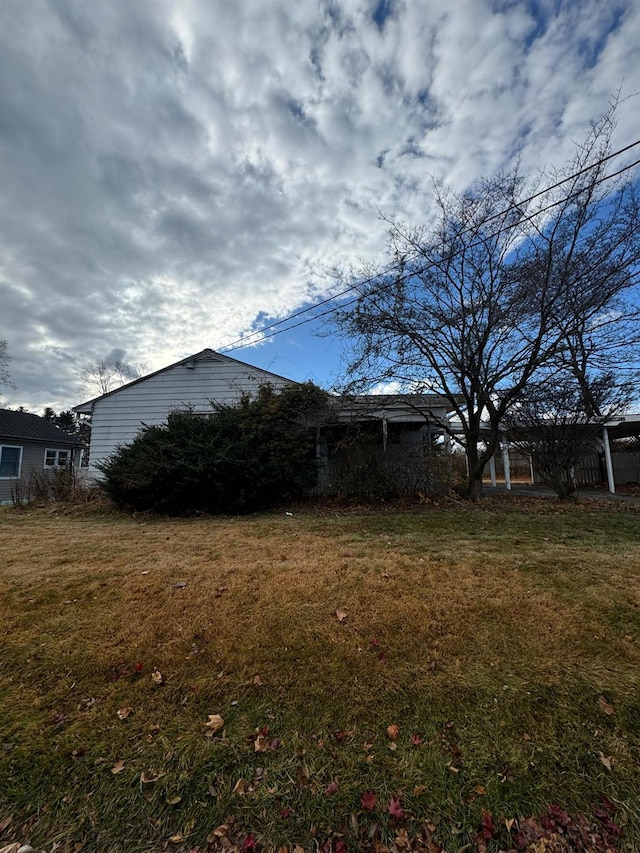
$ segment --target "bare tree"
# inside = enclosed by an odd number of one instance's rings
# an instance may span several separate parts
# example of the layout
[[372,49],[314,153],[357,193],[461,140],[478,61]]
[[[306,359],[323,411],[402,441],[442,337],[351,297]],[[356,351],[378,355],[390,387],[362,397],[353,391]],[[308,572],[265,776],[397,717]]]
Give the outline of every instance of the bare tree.
[[586,456],[599,448],[603,423],[626,409],[632,398],[634,388],[630,382],[618,382],[614,375],[603,373],[596,377],[588,376],[577,378],[568,372],[528,386],[504,418],[503,425],[510,444],[532,460],[537,476],[562,499],[569,498],[577,499],[577,487],[575,469]]
[[97,392],[101,395],[107,393],[115,388],[140,377],[145,369],[144,365],[135,363],[129,363],[119,359],[101,359],[88,362],[83,365],[80,372],[81,380],[90,393]]
[[[590,337],[579,330],[607,329],[611,338],[610,355],[620,351],[623,317],[636,340],[637,310],[631,310],[636,282],[633,271],[640,259],[640,200],[633,182],[606,180],[606,157],[611,151],[614,106],[595,126],[564,171],[538,176],[534,193],[518,170],[483,180],[462,196],[435,187],[439,214],[435,225],[412,227],[390,218],[390,250],[397,267],[393,272],[374,277],[376,270],[366,270],[361,283],[354,281],[357,299],[337,313],[336,321],[352,350],[347,372],[353,387],[360,388],[394,378],[406,389],[439,393],[447,399],[461,426],[457,436],[468,457],[468,495],[480,497],[484,467],[498,445],[501,423],[528,385],[557,370],[557,359],[570,359],[570,348],[580,337],[587,345]],[[594,357],[586,346],[582,368]],[[576,379],[580,366],[578,358],[574,367]],[[453,434],[449,421],[441,425]]]

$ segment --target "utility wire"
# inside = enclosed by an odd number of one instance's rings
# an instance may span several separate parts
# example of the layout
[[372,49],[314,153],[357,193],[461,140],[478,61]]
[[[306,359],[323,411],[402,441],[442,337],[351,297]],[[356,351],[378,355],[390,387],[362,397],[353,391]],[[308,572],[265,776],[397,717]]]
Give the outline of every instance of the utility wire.
[[[402,262],[395,262],[373,276],[362,280],[324,299],[244,336],[219,349],[220,352],[234,351],[276,336],[355,304],[360,297],[356,298],[282,329],[278,327],[338,299],[375,281],[402,267],[407,261],[406,257]],[[482,225],[503,217],[513,210],[518,211],[531,202],[575,179],[591,170],[640,145],[640,138],[634,142],[606,156],[574,173],[518,202],[513,204],[484,220]],[[556,201],[526,216],[522,216],[517,224],[529,221],[550,210],[579,196],[585,189],[580,189],[571,195]],[[590,186],[596,186],[618,176],[640,164],[640,158],[613,173],[603,176]],[[513,227],[513,225],[506,225],[491,234],[465,247],[465,251],[471,249]],[[404,281],[417,274],[413,270],[395,279],[394,283]],[[455,256],[455,252],[449,257],[441,260],[451,260]],[[381,284],[380,291],[389,286]],[[427,268],[435,265],[431,262]],[[420,256],[418,251],[414,257]]]

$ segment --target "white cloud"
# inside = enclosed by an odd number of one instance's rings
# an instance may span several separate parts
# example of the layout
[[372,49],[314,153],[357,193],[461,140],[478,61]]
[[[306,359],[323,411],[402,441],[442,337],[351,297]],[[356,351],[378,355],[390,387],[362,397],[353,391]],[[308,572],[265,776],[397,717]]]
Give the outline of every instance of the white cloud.
[[[374,0],[306,0],[293,4],[280,0],[161,0],[96,0],[90,3],[5,0],[0,7],[0,167],[4,176],[0,209],[0,337],[9,340],[16,391],[4,396],[16,404],[66,406],[79,402],[75,366],[117,348],[154,369],[205,346],[221,346],[253,327],[257,316],[282,317],[332,285],[326,269],[382,254],[385,230],[378,209],[418,222],[431,216],[431,175],[459,188],[507,164],[520,148],[525,168],[562,163],[621,83],[624,95],[640,89],[640,9],[634,1],[524,4],[470,0],[458,3],[394,0],[382,27],[373,19]],[[621,104],[616,142],[622,146],[637,134],[634,100]],[[270,344],[285,347],[287,335]]]

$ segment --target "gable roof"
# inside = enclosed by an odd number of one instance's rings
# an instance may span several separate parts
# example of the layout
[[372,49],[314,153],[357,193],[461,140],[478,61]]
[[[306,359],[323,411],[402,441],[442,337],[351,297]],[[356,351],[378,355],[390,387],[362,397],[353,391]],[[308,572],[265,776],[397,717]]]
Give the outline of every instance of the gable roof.
[[150,378],[177,367],[191,363],[216,362],[237,364],[241,367],[259,371],[276,380],[297,384],[294,380],[285,377],[232,358],[209,348],[205,349],[195,354],[190,355],[178,361],[153,372],[137,378],[106,393],[90,399],[74,407],[72,411],[83,413],[91,413],[94,404],[98,401],[105,399],[118,393],[124,389],[129,388]]
[[6,409],[0,409],[0,436],[4,438],[49,442],[53,444],[82,445],[82,440],[76,436],[72,436],[42,417],[34,414]]

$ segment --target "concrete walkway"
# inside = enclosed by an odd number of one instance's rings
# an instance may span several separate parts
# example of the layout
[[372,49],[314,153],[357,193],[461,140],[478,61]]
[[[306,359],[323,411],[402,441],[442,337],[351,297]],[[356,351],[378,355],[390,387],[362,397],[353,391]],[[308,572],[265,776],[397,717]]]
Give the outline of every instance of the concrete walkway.
[[[513,483],[511,490],[507,490],[504,483],[499,483],[494,487],[489,483],[483,483],[483,496],[511,495],[522,496],[557,497],[553,491],[546,486],[521,483]],[[640,494],[631,494],[623,492],[610,493],[606,490],[578,489],[578,501],[593,498],[610,500],[634,504],[640,504]]]

